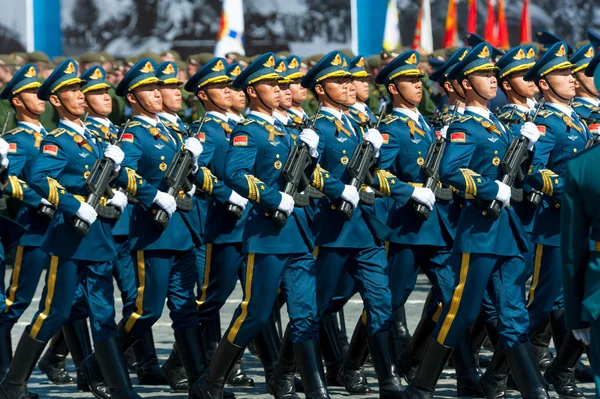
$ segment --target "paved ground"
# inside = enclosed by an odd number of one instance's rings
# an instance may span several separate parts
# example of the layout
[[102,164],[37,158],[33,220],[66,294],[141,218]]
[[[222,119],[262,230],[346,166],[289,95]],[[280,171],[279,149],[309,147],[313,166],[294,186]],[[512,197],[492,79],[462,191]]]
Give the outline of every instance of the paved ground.
[[[63,398],[92,397],[91,394],[77,392],[74,385],[60,386],[53,385],[36,369],[33,375],[29,386],[31,390],[38,393],[43,398],[48,397]],[[236,393],[239,398],[271,398],[266,392],[261,365],[254,356],[246,352],[244,359],[247,372],[256,381],[255,388],[237,388]],[[420,276],[416,289],[406,305],[409,327],[412,331],[417,324],[429,286],[425,276]],[[165,312],[154,329],[154,335],[158,353],[161,363],[168,357],[173,341],[167,308]],[[453,371],[447,368],[436,389],[436,398],[455,398],[455,383]],[[142,397],[161,398],[169,398],[186,397],[186,395],[171,393],[168,389],[159,387],[136,386],[137,391]],[[39,304],[39,299],[43,286],[39,285],[34,305],[30,307],[13,331],[14,346],[23,329],[30,321]],[[226,328],[234,310],[241,300],[242,294],[239,286],[231,297],[221,313],[222,327]],[[362,310],[362,303],[357,295],[347,306],[345,314],[347,326],[350,330],[354,325]],[[342,388],[334,387],[330,389],[333,398],[350,397]],[[579,384],[584,389],[586,397],[590,398],[594,397],[593,384]],[[372,368],[367,368],[367,376],[373,389],[376,388],[376,379]],[[117,314],[120,314],[121,306],[120,299],[117,299]],[[511,392],[510,398],[516,398],[520,397],[517,392]],[[74,373],[74,365],[69,361],[68,368]],[[282,312],[283,322],[287,323],[286,312]],[[137,383],[136,376],[132,375],[133,384]],[[376,398],[376,394],[364,396]],[[555,393],[551,397],[559,397]]]

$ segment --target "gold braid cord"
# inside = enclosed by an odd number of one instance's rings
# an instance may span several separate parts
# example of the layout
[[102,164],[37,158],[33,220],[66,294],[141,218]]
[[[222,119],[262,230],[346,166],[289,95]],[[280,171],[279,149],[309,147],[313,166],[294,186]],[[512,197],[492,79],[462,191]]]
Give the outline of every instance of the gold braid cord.
[[462,173],[465,180],[465,186],[466,184],[465,191],[464,189],[465,194],[469,194],[475,196],[477,195],[477,187],[475,182],[473,176],[479,176],[477,173],[469,169],[460,169],[461,173]]
[[379,179],[379,191],[385,195],[388,196],[392,195],[391,194],[391,189],[390,184],[388,180],[388,178],[396,178],[396,176],[389,172],[385,170],[378,170],[377,169],[376,174]]
[[56,180],[49,177],[47,177],[48,184],[49,188],[49,191],[48,200],[52,205],[57,206],[59,205],[59,188],[63,188],[62,187]]
[[258,185],[259,184],[263,184],[262,181],[251,175],[245,175],[246,178],[248,183],[248,199],[258,202],[260,202],[260,191]]
[[137,192],[137,178],[142,177],[138,175],[134,169],[126,168],[126,170],[128,178],[127,191],[130,195],[135,196]]
[[552,179],[559,176],[554,173],[554,172],[548,169],[541,169],[540,172],[542,176],[543,186],[541,191],[546,194],[550,196],[554,195],[553,194],[553,183]]
[[12,196],[17,199],[19,200],[23,200],[23,188],[21,184],[26,182],[21,181],[15,176],[9,176],[9,181],[11,185],[12,192]]

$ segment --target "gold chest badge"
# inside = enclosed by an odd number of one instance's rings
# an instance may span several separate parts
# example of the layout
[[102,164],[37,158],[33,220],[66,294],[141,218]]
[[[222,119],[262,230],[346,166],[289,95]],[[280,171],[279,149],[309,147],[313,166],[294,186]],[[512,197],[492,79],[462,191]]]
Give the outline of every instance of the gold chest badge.
[[492,160],[492,164],[495,166],[499,166],[500,164],[500,158],[498,157],[494,157]]
[[275,169],[279,170],[279,169],[283,168],[281,167],[283,166],[281,161],[277,160],[274,164]]
[[166,171],[167,167],[167,164],[163,162],[162,161],[159,165],[159,169],[162,171]]
[[423,157],[419,157],[417,160],[417,164],[420,166],[422,166],[424,163],[424,159]]
[[348,157],[347,156],[343,156],[340,160],[340,161],[343,165],[347,165],[349,161]]

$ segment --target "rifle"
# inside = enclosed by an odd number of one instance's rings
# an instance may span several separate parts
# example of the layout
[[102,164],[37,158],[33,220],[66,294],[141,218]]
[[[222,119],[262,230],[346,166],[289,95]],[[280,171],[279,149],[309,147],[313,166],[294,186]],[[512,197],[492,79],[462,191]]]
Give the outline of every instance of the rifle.
[[[447,143],[445,139],[440,136],[435,142],[431,144],[427,153],[423,167],[422,165],[423,172],[426,177],[423,187],[431,189],[435,195],[441,197],[441,199],[450,200],[452,199],[452,192],[446,193],[449,189],[444,189],[447,191],[439,190],[439,171],[443,154]],[[429,218],[431,211],[426,205],[413,201],[415,211],[422,215],[425,219]],[[454,110],[450,120],[446,126],[450,125],[457,119],[460,102],[456,101]]]
[[[513,140],[510,144],[501,162],[501,167],[503,171],[501,182],[511,187],[512,190],[515,181],[524,179],[522,164],[528,159],[528,147],[530,143],[529,139],[522,136]],[[496,220],[499,217],[504,204],[501,201],[494,199],[487,207],[486,213]],[[541,100],[537,107],[533,117],[527,117],[528,122],[535,120],[539,112],[543,107],[544,102]],[[528,197],[535,197],[538,193],[531,192]]]
[[[287,159],[282,171],[282,175],[286,182],[283,192],[293,197],[295,206],[304,207],[310,205],[310,196],[301,192],[309,186],[309,182],[306,170],[312,165],[313,161],[310,155],[308,146],[302,142],[299,145],[293,146]],[[282,227],[286,224],[288,216],[285,212],[278,210],[273,212],[272,218],[274,222],[278,227]],[[320,103],[312,120],[308,120],[300,127],[303,129],[314,129],[322,107],[322,103]]]
[[[358,146],[353,155],[348,165],[347,169],[351,178],[350,185],[354,186],[358,191],[362,201],[371,205],[375,202],[375,194],[366,192],[363,195],[361,189],[363,185],[372,186],[374,179],[370,172],[371,167],[376,164],[376,159],[374,155],[374,149],[372,144],[364,140]],[[354,208],[350,202],[341,199],[338,209],[346,221],[351,220]],[[369,127],[378,129],[386,110],[387,105],[383,104],[376,124]]]
[[[119,210],[111,206],[105,206],[101,204],[101,198],[104,196],[109,199],[113,198],[114,194],[110,185],[116,177],[115,166],[114,161],[109,158],[102,158],[96,160],[89,176],[86,178],[85,187],[88,193],[86,203],[93,207],[100,217],[108,219],[118,219],[121,214]],[[75,215],[73,223],[73,227],[81,236],[86,237],[89,231],[89,224]],[[119,139],[128,127],[130,120],[128,120],[123,127],[117,139]],[[111,144],[116,145],[118,141],[111,138],[109,140]]]
[[[184,149],[176,154],[173,158],[165,173],[164,179],[168,187],[167,193],[175,198],[177,205],[177,210],[188,212],[193,209],[193,203],[191,198],[179,199],[179,192],[183,189],[187,192],[193,188],[193,184],[190,178],[193,170],[193,156],[190,151]],[[153,211],[153,219],[161,228],[165,229],[170,219],[168,212],[159,207]],[[203,125],[207,118],[208,113],[205,113],[194,136],[198,136]]]

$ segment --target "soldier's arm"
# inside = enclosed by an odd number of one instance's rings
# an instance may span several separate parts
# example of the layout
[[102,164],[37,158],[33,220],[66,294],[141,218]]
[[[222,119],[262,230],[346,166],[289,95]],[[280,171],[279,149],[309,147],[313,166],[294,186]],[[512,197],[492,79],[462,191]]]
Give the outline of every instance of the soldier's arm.
[[10,170],[8,174],[8,181],[5,190],[5,194],[23,202],[32,207],[37,208],[40,204],[41,198],[23,179],[23,174],[26,167],[27,153],[23,147],[14,137],[9,135],[5,138],[10,145],[8,155]]
[[565,187],[562,201],[561,218],[561,242],[562,274],[565,303],[565,321],[568,329],[580,329],[589,326],[582,319],[581,313],[583,297],[585,290],[585,274],[589,257],[589,241],[588,236],[590,227],[584,212],[584,205],[581,199],[581,194],[573,175],[574,170],[577,166],[572,162],[568,162],[564,181]]
[[475,171],[469,168],[472,155],[477,147],[473,136],[463,127],[458,126],[456,127],[451,127],[447,133],[448,141],[440,166],[440,179],[445,183],[452,186],[462,192],[467,196],[479,198],[485,201],[493,201],[498,193],[499,188],[495,181],[482,176]]
[[[195,175],[196,180],[195,183],[197,187],[220,202],[225,203],[231,197],[232,190],[225,185],[223,181],[220,180],[212,174],[210,167],[215,149],[215,144],[211,133],[199,132],[198,137],[197,137],[202,144],[203,148],[202,154],[200,155],[198,163],[200,167],[199,172]],[[196,133],[198,126],[197,122],[190,127],[190,131]]]
[[[310,185],[317,189],[333,200],[340,198],[345,188],[345,184],[343,183],[326,170],[317,163],[310,179]],[[326,146],[327,136],[319,127],[322,122],[317,121],[314,130],[319,136],[318,150],[319,154],[319,161],[323,158]]]
[[141,144],[135,134],[128,131],[123,134],[121,140],[121,148],[125,156],[120,168],[117,183],[121,187],[125,188],[127,192],[138,200],[146,207],[151,206],[159,190],[147,182],[142,176],[137,173],[138,167],[138,163],[143,154],[143,150]]
[[74,217],[80,207],[81,203],[71,194],[56,180],[61,172],[68,165],[68,158],[66,153],[52,136],[48,136],[41,144],[41,151],[31,166],[29,183],[35,192],[42,197],[47,199],[51,204],[55,206],[68,217]]
[[282,196],[278,190],[267,185],[253,175],[254,167],[256,160],[257,152],[257,148],[255,140],[251,133],[241,130],[235,130],[230,137],[230,146],[226,157],[225,174],[225,184],[234,190],[240,195],[250,200],[261,204],[268,209],[277,209],[281,202]]
[[548,168],[549,159],[555,144],[556,139],[551,127],[546,126],[545,134],[541,134],[535,145],[535,151],[526,182],[529,185],[535,189],[553,197],[559,197],[562,193],[564,183],[562,177]]

